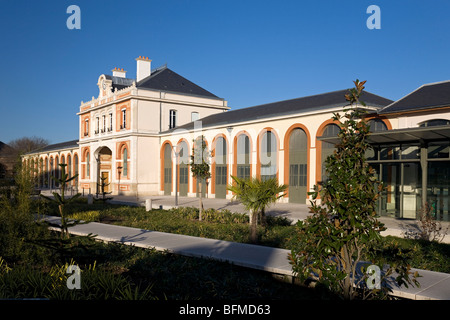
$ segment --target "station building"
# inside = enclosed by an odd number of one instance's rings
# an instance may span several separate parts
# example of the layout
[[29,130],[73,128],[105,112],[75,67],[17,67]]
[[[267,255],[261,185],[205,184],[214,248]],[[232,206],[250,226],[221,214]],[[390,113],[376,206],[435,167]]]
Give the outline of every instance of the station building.
[[[345,99],[346,89],[239,109],[231,110],[226,101],[183,77],[165,66],[152,69],[150,59],[142,56],[136,59],[137,79],[127,78],[124,69],[114,68],[111,75],[101,74],[97,82],[99,95],[86,102],[81,102],[79,110],[79,139],[48,146],[25,155],[24,162],[35,170],[40,188],[57,188],[50,175],[58,176],[58,163],[66,163],[70,175],[79,174],[70,187],[82,193],[98,193],[101,181],[106,182],[106,190],[114,195],[120,194],[137,196],[174,195],[176,189],[180,196],[197,197],[200,189],[199,183],[192,176],[189,166],[194,141],[202,136],[211,152],[211,177],[207,182],[205,196],[212,198],[231,198],[232,194],[225,187],[231,183],[231,175],[242,177],[278,178],[279,182],[289,185],[287,195],[279,201],[309,204],[307,192],[326,177],[323,160],[333,152],[339,127],[331,118],[335,112],[341,112],[348,103]],[[387,187],[379,201],[378,211],[382,215],[415,219],[425,203],[430,204],[437,219],[449,221],[450,155],[450,81],[423,85],[396,102],[366,91],[360,99],[367,105],[357,107],[366,109],[371,129],[370,142],[373,148],[367,155],[368,160]]]

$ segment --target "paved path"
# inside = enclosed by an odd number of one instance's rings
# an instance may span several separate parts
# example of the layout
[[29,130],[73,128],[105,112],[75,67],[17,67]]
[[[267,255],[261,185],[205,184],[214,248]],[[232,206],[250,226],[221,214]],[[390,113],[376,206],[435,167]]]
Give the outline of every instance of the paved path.
[[[281,203],[276,203],[269,207],[266,214],[274,216],[281,216],[292,220],[294,224],[297,220],[303,220],[310,215],[309,210],[309,205],[303,204]],[[137,198],[132,196],[114,196],[112,202],[133,205],[145,206],[145,200],[152,199],[152,208],[157,208],[161,207],[165,209],[171,208],[175,206],[174,196],[151,196]],[[398,219],[387,217],[380,217],[379,220],[386,225],[387,230],[381,233],[383,236],[390,235],[402,237],[406,231],[411,232],[419,230],[418,222],[416,220],[402,219]],[[227,209],[233,212],[246,213],[244,206],[240,202],[223,199],[214,199],[208,198],[203,200],[204,208]],[[198,198],[188,197],[178,197],[178,206],[191,207],[199,208],[199,203]],[[450,243],[450,222],[442,222],[443,229],[448,230],[442,242],[446,243]]]

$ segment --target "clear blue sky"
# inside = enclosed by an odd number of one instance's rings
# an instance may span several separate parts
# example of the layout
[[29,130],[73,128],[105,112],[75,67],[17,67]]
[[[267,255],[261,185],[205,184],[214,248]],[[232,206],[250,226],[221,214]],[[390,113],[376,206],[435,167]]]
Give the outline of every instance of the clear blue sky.
[[[100,74],[110,74],[114,67],[125,68],[128,77],[136,77],[136,56],[143,55],[152,59],[152,68],[167,63],[171,69],[228,101],[230,108],[239,108],[348,88],[356,78],[367,81],[366,90],[393,100],[398,99],[425,83],[450,80],[450,0],[421,1],[407,0],[341,0],[301,1],[225,0],[94,1],[70,0],[47,1],[1,0],[0,5],[0,73],[1,113],[0,141],[8,142],[19,137],[36,135],[47,139],[54,143],[78,138],[78,113],[80,103],[98,95],[97,80]],[[370,30],[366,27],[367,7],[373,3],[381,8],[381,30]],[[81,30],[70,30],[66,28],[67,8],[72,3],[81,8]]]

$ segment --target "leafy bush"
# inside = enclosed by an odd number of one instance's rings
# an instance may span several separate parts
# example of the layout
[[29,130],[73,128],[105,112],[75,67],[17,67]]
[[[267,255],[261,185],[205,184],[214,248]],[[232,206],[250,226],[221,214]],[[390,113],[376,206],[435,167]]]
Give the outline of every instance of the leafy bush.
[[[290,256],[294,273],[304,281],[313,278],[345,299],[353,299],[361,296],[372,295],[384,296],[389,287],[381,286],[378,291],[365,283],[368,276],[367,269],[371,265],[375,265],[383,271],[388,257],[390,265],[384,276],[388,276],[395,270],[399,276],[395,279],[398,284],[417,285],[416,274],[412,274],[408,261],[409,255],[397,246],[381,247],[381,231],[385,230],[384,225],[376,219],[376,204],[383,188],[382,184],[375,176],[375,170],[368,165],[364,155],[369,146],[367,139],[369,130],[364,111],[352,105],[365,104],[358,99],[364,88],[365,81],[361,82],[355,80],[355,86],[345,97],[350,103],[349,107],[344,109],[345,115],[334,114],[333,118],[340,126],[335,152],[325,160],[328,179],[324,181],[321,187],[314,186],[312,208],[313,215],[297,223],[297,240],[293,245]],[[319,194],[321,198],[321,205],[316,202]]]
[[23,181],[24,178],[17,179],[18,186],[11,190],[12,198],[4,197],[0,197],[0,255],[7,261],[11,263],[18,261],[26,260],[29,264],[37,261],[42,262],[48,260],[48,253],[45,249],[37,247],[33,244],[35,240],[48,238],[50,233],[46,226],[40,225],[35,223],[34,215],[30,211],[33,207],[30,198],[30,187],[27,182]]

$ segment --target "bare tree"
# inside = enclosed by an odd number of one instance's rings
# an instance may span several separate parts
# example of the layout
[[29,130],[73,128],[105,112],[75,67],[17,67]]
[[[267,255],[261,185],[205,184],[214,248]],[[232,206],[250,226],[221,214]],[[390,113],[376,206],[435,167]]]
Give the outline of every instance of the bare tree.
[[33,151],[46,146],[50,143],[48,140],[41,137],[38,137],[35,136],[31,137],[24,137],[13,140],[8,143],[8,145],[14,149],[20,154],[22,154]]

